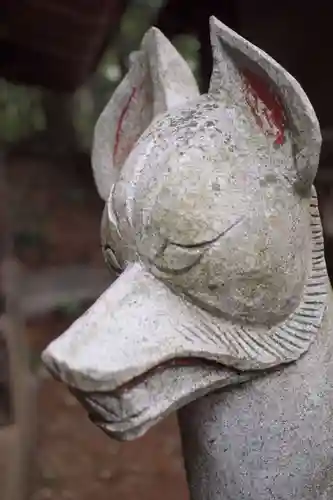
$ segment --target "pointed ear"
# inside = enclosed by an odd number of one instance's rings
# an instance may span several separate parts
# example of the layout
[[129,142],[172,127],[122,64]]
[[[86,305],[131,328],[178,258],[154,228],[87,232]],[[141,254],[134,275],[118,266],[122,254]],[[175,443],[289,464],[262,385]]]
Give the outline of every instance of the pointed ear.
[[250,113],[265,134],[270,137],[276,147],[281,147],[287,135],[291,138],[295,160],[295,168],[294,177],[295,187],[299,192],[308,193],[317,171],[321,144],[321,136],[319,124],[313,108],[305,93],[297,81],[283,68],[267,54],[238,35],[215,18],[211,16],[211,37],[213,52],[214,64],[209,93],[229,105],[234,106],[242,106],[245,117]]
[[196,98],[199,94],[196,82],[188,65],[174,47],[158,29],[152,27],[144,37],[139,51],[132,53],[130,60],[130,67],[128,72],[113,94],[111,99],[102,113],[96,125],[95,130],[92,158],[93,172],[99,194],[106,201],[126,159],[136,142],[157,114],[162,113],[187,101]]

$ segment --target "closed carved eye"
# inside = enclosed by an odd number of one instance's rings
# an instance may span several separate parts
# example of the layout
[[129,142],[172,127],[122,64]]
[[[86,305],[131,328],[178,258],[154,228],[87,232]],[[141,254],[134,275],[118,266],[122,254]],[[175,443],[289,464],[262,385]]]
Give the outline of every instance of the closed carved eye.
[[161,252],[159,252],[151,262],[158,271],[167,274],[182,274],[188,272],[193,267],[199,263],[204,253],[203,248],[193,248],[195,249],[181,247],[170,244]]
[[210,240],[192,244],[180,244],[166,239],[162,246],[150,262],[157,270],[166,274],[180,275],[185,273],[192,269],[194,266],[198,265],[206,252],[210,247],[213,244],[228,233],[233,228],[242,221],[245,217],[240,217],[226,229]]
[[103,249],[103,253],[105,261],[109,269],[116,273],[117,275],[121,274],[123,270],[119,262],[113,249],[108,245],[104,245]]

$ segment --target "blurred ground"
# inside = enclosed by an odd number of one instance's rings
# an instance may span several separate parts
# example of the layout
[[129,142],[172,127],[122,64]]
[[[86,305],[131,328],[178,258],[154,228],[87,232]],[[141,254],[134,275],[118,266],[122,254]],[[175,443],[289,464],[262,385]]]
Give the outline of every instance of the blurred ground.
[[51,380],[45,380],[42,384],[39,396],[39,419],[38,472],[33,500],[61,499],[72,500],[114,500],[118,499],[131,500],[170,500],[186,500],[187,494],[180,453],[178,434],[175,419],[171,418],[163,422],[141,439],[130,443],[119,443],[109,439],[89,422],[84,411],[67,392],[65,388]]
[[[62,385],[47,377],[41,379],[38,401],[38,441],[37,470],[33,500],[119,500],[156,500],[184,500],[188,498],[180,450],[179,436],[175,416],[163,422],[141,439],[128,443],[118,443],[108,438],[89,421],[84,411]],[[97,196],[91,178],[83,176],[70,165],[58,165],[39,160],[11,159],[8,165],[13,197],[11,205],[13,216],[17,254],[28,269],[37,269],[51,265],[90,264],[96,266],[104,266],[99,246],[99,225],[103,205]],[[26,330],[33,351],[34,367],[38,366],[40,352],[47,343],[62,332],[83,310],[60,310],[34,321],[30,320]]]

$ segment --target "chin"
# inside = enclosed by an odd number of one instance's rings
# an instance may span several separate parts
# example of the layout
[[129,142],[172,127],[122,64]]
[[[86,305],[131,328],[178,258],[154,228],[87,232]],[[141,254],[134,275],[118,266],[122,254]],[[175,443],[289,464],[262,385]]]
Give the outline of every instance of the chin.
[[176,359],[178,360],[165,363],[141,375],[112,391],[94,392],[83,391],[77,388],[69,387],[72,393],[86,409],[92,422],[105,432],[108,436],[121,441],[127,441],[135,439],[143,435],[153,426],[168,415],[193,401],[211,392],[233,384],[238,384],[249,379],[249,375],[225,368],[216,363],[204,361],[197,359]]

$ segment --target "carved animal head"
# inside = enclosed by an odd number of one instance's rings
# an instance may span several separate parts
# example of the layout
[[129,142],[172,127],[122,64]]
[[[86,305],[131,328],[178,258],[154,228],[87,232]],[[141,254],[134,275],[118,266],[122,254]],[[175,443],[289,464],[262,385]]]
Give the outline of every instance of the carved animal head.
[[200,96],[189,67],[173,47],[157,29],[151,28],[144,37],[140,50],[133,55],[129,72],[117,89],[96,125],[93,155],[93,168],[98,191],[106,203],[102,224],[102,241],[106,262],[120,274],[118,278],[87,312],[44,352],[43,359],[54,375],[66,383],[88,409],[95,422],[109,434],[120,439],[130,439],[139,435],[166,414],[215,389],[250,378],[257,371],[295,360],[308,349],[320,326],[326,300],[327,280],[321,229],[313,183],[317,167],[321,141],[320,130],[313,108],[298,83],[278,63],[212,17],[211,26],[214,66],[209,93]]

